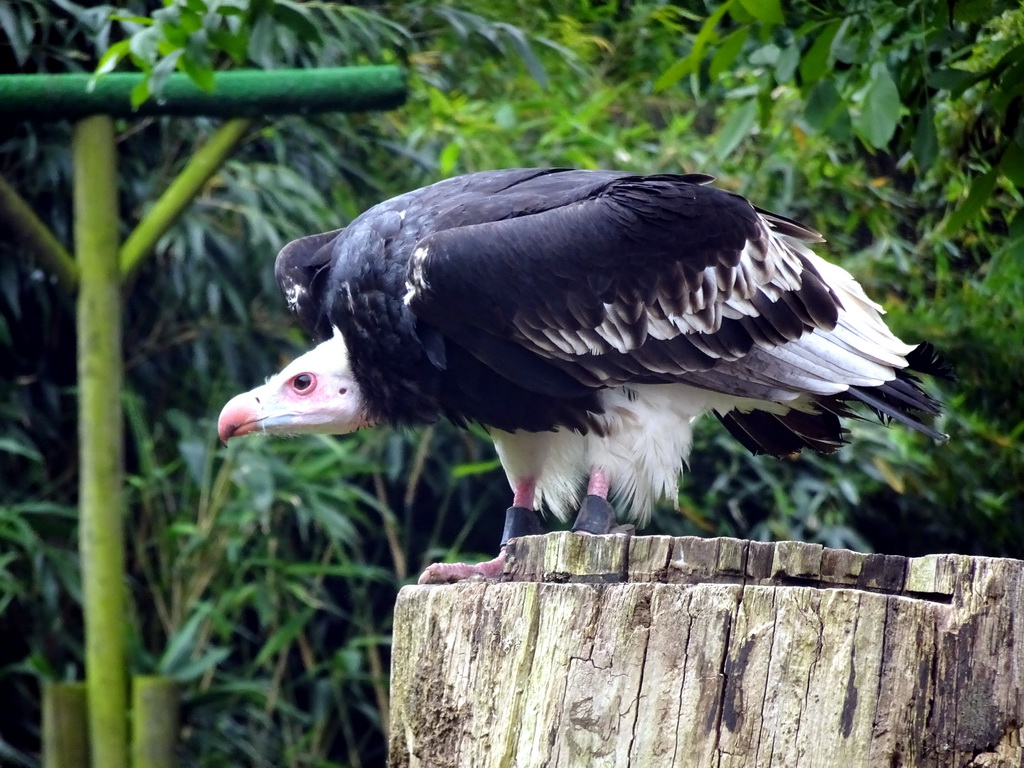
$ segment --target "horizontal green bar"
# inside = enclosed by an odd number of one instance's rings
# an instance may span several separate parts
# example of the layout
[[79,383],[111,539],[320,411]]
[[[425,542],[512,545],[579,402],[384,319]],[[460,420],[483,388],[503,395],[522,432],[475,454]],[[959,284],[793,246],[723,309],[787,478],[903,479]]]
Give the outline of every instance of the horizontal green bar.
[[164,115],[242,117],[335,111],[359,111],[392,109],[405,101],[406,85],[403,69],[396,66],[364,66],[298,70],[240,70],[217,73],[213,93],[202,92],[184,73],[174,73],[168,78],[159,99],[150,98],[136,110],[131,108],[130,93],[142,80],[142,73],[110,73],[100,77],[91,92],[88,87],[92,75],[85,73],[0,75],[0,116],[18,119],[39,120],[76,119],[97,114],[125,117]]

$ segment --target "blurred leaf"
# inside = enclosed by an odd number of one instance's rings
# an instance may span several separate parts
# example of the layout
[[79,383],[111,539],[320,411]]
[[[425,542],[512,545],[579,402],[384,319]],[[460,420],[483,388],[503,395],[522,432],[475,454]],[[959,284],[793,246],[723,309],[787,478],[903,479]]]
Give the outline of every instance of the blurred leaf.
[[820,131],[827,130],[844,110],[844,103],[834,83],[830,80],[822,80],[813,87],[806,101],[804,116],[808,125],[815,130]]
[[254,666],[261,666],[265,664],[287,647],[294,643],[297,636],[302,632],[314,614],[313,609],[305,609],[293,616],[281,627],[270,636],[259,653],[253,661]]
[[159,673],[175,677],[179,671],[187,666],[189,659],[199,645],[198,636],[201,627],[207,620],[211,611],[211,605],[202,603],[194,607],[189,619],[169,641],[157,667]]
[[489,473],[501,469],[501,463],[497,458],[491,460],[457,465],[452,468],[452,477],[456,479],[473,475]]
[[935,117],[933,105],[929,102],[917,116],[917,123],[912,148],[913,155],[919,169],[928,169],[938,156],[938,139],[935,127]]
[[444,147],[440,154],[438,167],[439,175],[443,178],[451,176],[458,161],[459,153],[459,147],[457,143],[451,142]]
[[780,0],[740,0],[743,8],[759,21],[768,25],[781,24],[784,20]]
[[935,88],[949,91],[952,95],[960,95],[969,87],[979,81],[984,75],[959,69],[949,69],[939,70],[929,73],[926,79],[928,84]]
[[193,83],[198,87],[205,92],[210,93],[214,92],[216,86],[215,73],[212,68],[201,66],[189,57],[183,57],[181,60],[183,69]]
[[301,4],[288,0],[275,0],[273,7],[273,16],[274,20],[286,26],[301,39],[312,41],[318,39],[320,35],[320,30],[314,22],[310,11]]
[[750,30],[750,26],[743,26],[728,35],[721,41],[711,62],[709,70],[709,76],[716,80],[728,69],[732,66],[747,39]]
[[522,30],[512,24],[496,23],[495,28],[501,30],[511,41],[514,48],[524,63],[533,79],[543,88],[548,87],[548,79],[544,67],[534,53],[530,44]]
[[800,62],[799,49],[796,44],[792,44],[780,50],[780,54],[775,64],[775,76],[778,82],[787,82],[791,80],[795,73]]
[[1010,141],[1007,146],[999,165],[1000,172],[1019,188],[1024,189],[1024,147],[1015,141]]
[[129,53],[131,40],[122,40],[109,47],[100,59],[94,71],[94,76],[90,81],[89,86],[90,90],[95,87],[96,77],[113,70],[122,57]]
[[178,61],[184,53],[184,49],[178,49],[166,55],[153,67],[149,80],[149,89],[152,96],[159,99],[167,80],[174,71]]
[[231,651],[227,648],[209,648],[199,657],[162,671],[162,674],[166,674],[179,682],[186,683],[196,680],[217,666],[230,657]]
[[725,0],[704,22],[694,41],[692,49],[689,55],[676,61],[657,78],[654,84],[654,90],[658,92],[662,91],[673,85],[684,76],[695,71],[703,59],[705,49],[715,37],[718,23],[730,8],[734,0]]
[[17,441],[10,437],[0,436],[0,451],[2,451],[22,456],[36,462],[42,461],[42,456],[34,446]]
[[0,27],[6,36],[8,44],[11,48],[19,67],[25,64],[28,57],[33,36],[32,32],[33,28],[29,26],[27,30],[22,26],[9,5],[0,3]]
[[989,199],[995,186],[998,176],[998,169],[994,168],[975,178],[971,186],[967,197],[964,201],[947,219],[943,230],[946,234],[954,234],[980,213],[983,207]]
[[128,40],[128,50],[136,57],[137,62],[152,65],[156,58],[158,49],[158,44],[163,34],[162,27],[150,26],[131,36]]
[[133,87],[130,96],[130,100],[133,110],[137,108],[149,98],[150,94],[149,84],[148,80],[144,80]]
[[846,22],[840,19],[836,19],[823,27],[800,62],[799,68],[800,78],[805,88],[816,83],[829,72],[831,65],[831,46],[841,28]]
[[775,67],[779,60],[781,53],[781,48],[777,45],[773,43],[768,43],[752,51],[748,59],[750,63],[757,66],[770,67]]
[[750,100],[742,104],[732,115],[718,133],[714,151],[715,155],[720,161],[728,158],[745,138],[750,135],[757,116],[757,102]]
[[863,140],[870,146],[880,149],[885,148],[892,137],[899,119],[901,106],[898,89],[887,68],[883,64],[872,68],[871,79],[863,97],[859,110],[853,118],[854,127]]

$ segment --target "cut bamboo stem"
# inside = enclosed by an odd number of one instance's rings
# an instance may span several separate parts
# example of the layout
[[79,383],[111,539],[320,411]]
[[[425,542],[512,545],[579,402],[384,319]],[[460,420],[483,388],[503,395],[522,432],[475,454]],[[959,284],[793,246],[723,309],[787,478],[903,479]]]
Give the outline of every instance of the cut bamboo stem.
[[70,683],[45,682],[43,686],[42,747],[43,768],[89,768],[89,747],[86,684],[80,682]]
[[80,274],[78,304],[79,445],[80,449],[80,547],[84,601],[90,745],[93,766],[105,768],[128,768],[127,722],[126,625],[124,574],[122,419],[120,396],[122,384],[120,273],[118,263],[118,204],[113,120],[107,116],[95,116],[76,123],[73,134],[75,239]]
[[176,681],[170,678],[157,676],[139,676],[133,678],[132,692],[133,714],[132,747],[132,768],[176,768],[178,740],[180,728],[179,709],[179,691]]

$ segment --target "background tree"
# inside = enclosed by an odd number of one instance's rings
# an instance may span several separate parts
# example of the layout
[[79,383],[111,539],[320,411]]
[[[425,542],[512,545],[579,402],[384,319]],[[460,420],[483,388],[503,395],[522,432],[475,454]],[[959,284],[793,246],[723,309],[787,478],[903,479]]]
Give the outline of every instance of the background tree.
[[[892,325],[908,340],[932,339],[956,365],[961,382],[947,390],[949,443],[939,446],[909,431],[855,423],[853,444],[834,457],[778,461],[748,456],[712,422],[705,424],[677,505],[659,511],[651,531],[797,539],[904,554],[946,551],[1022,556],[1024,309],[1021,120],[1024,14],[1014,3],[917,0],[908,6],[869,0],[850,3],[680,2],[401,4],[367,6],[259,0],[196,0],[120,7],[14,0],[0,7],[1,71],[72,71],[134,66],[150,73],[145,99],[174,68],[188,72],[202,87],[215,69],[404,62],[412,75],[410,104],[390,114],[282,119],[258,127],[127,289],[126,333],[131,587],[137,612],[132,629],[135,669],[174,675],[187,689],[185,763],[199,765],[374,765],[382,762],[390,611],[396,589],[431,559],[491,551],[506,502],[505,482],[487,442],[440,426],[414,433],[382,430],[344,438],[217,446],[213,420],[228,394],[250,387],[305,345],[272,282],[272,255],[292,237],[337,228],[372,203],[445,176],[501,166],[543,165],[713,172],[721,185],[827,233],[827,255],[850,269],[890,308]],[[0,761],[36,765],[39,678],[80,675],[81,641],[75,538],[74,327],[68,299],[17,244],[0,235],[0,629]],[[65,242],[70,242],[69,126],[7,123],[0,127],[0,170]],[[123,123],[119,142],[125,231],[214,125],[202,120],[148,119]]]

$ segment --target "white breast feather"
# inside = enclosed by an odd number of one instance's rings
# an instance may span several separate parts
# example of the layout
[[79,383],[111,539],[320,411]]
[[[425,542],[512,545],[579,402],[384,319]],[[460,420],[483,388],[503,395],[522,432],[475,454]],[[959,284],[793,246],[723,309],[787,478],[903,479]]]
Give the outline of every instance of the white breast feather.
[[[715,393],[681,384],[663,384],[613,388],[603,391],[601,396],[606,413],[600,417],[606,434],[602,436],[592,433],[584,435],[565,429],[539,433],[490,431],[500,459],[513,489],[525,478],[537,477],[537,508],[542,506],[561,520],[567,520],[574,516],[582,500],[590,473],[598,468],[606,474],[620,513],[642,525],[648,522],[653,504],[663,497],[674,499],[692,443],[692,421],[713,408],[724,413],[735,407],[747,410],[765,403]],[[784,412],[786,407],[776,406],[778,412]]]

